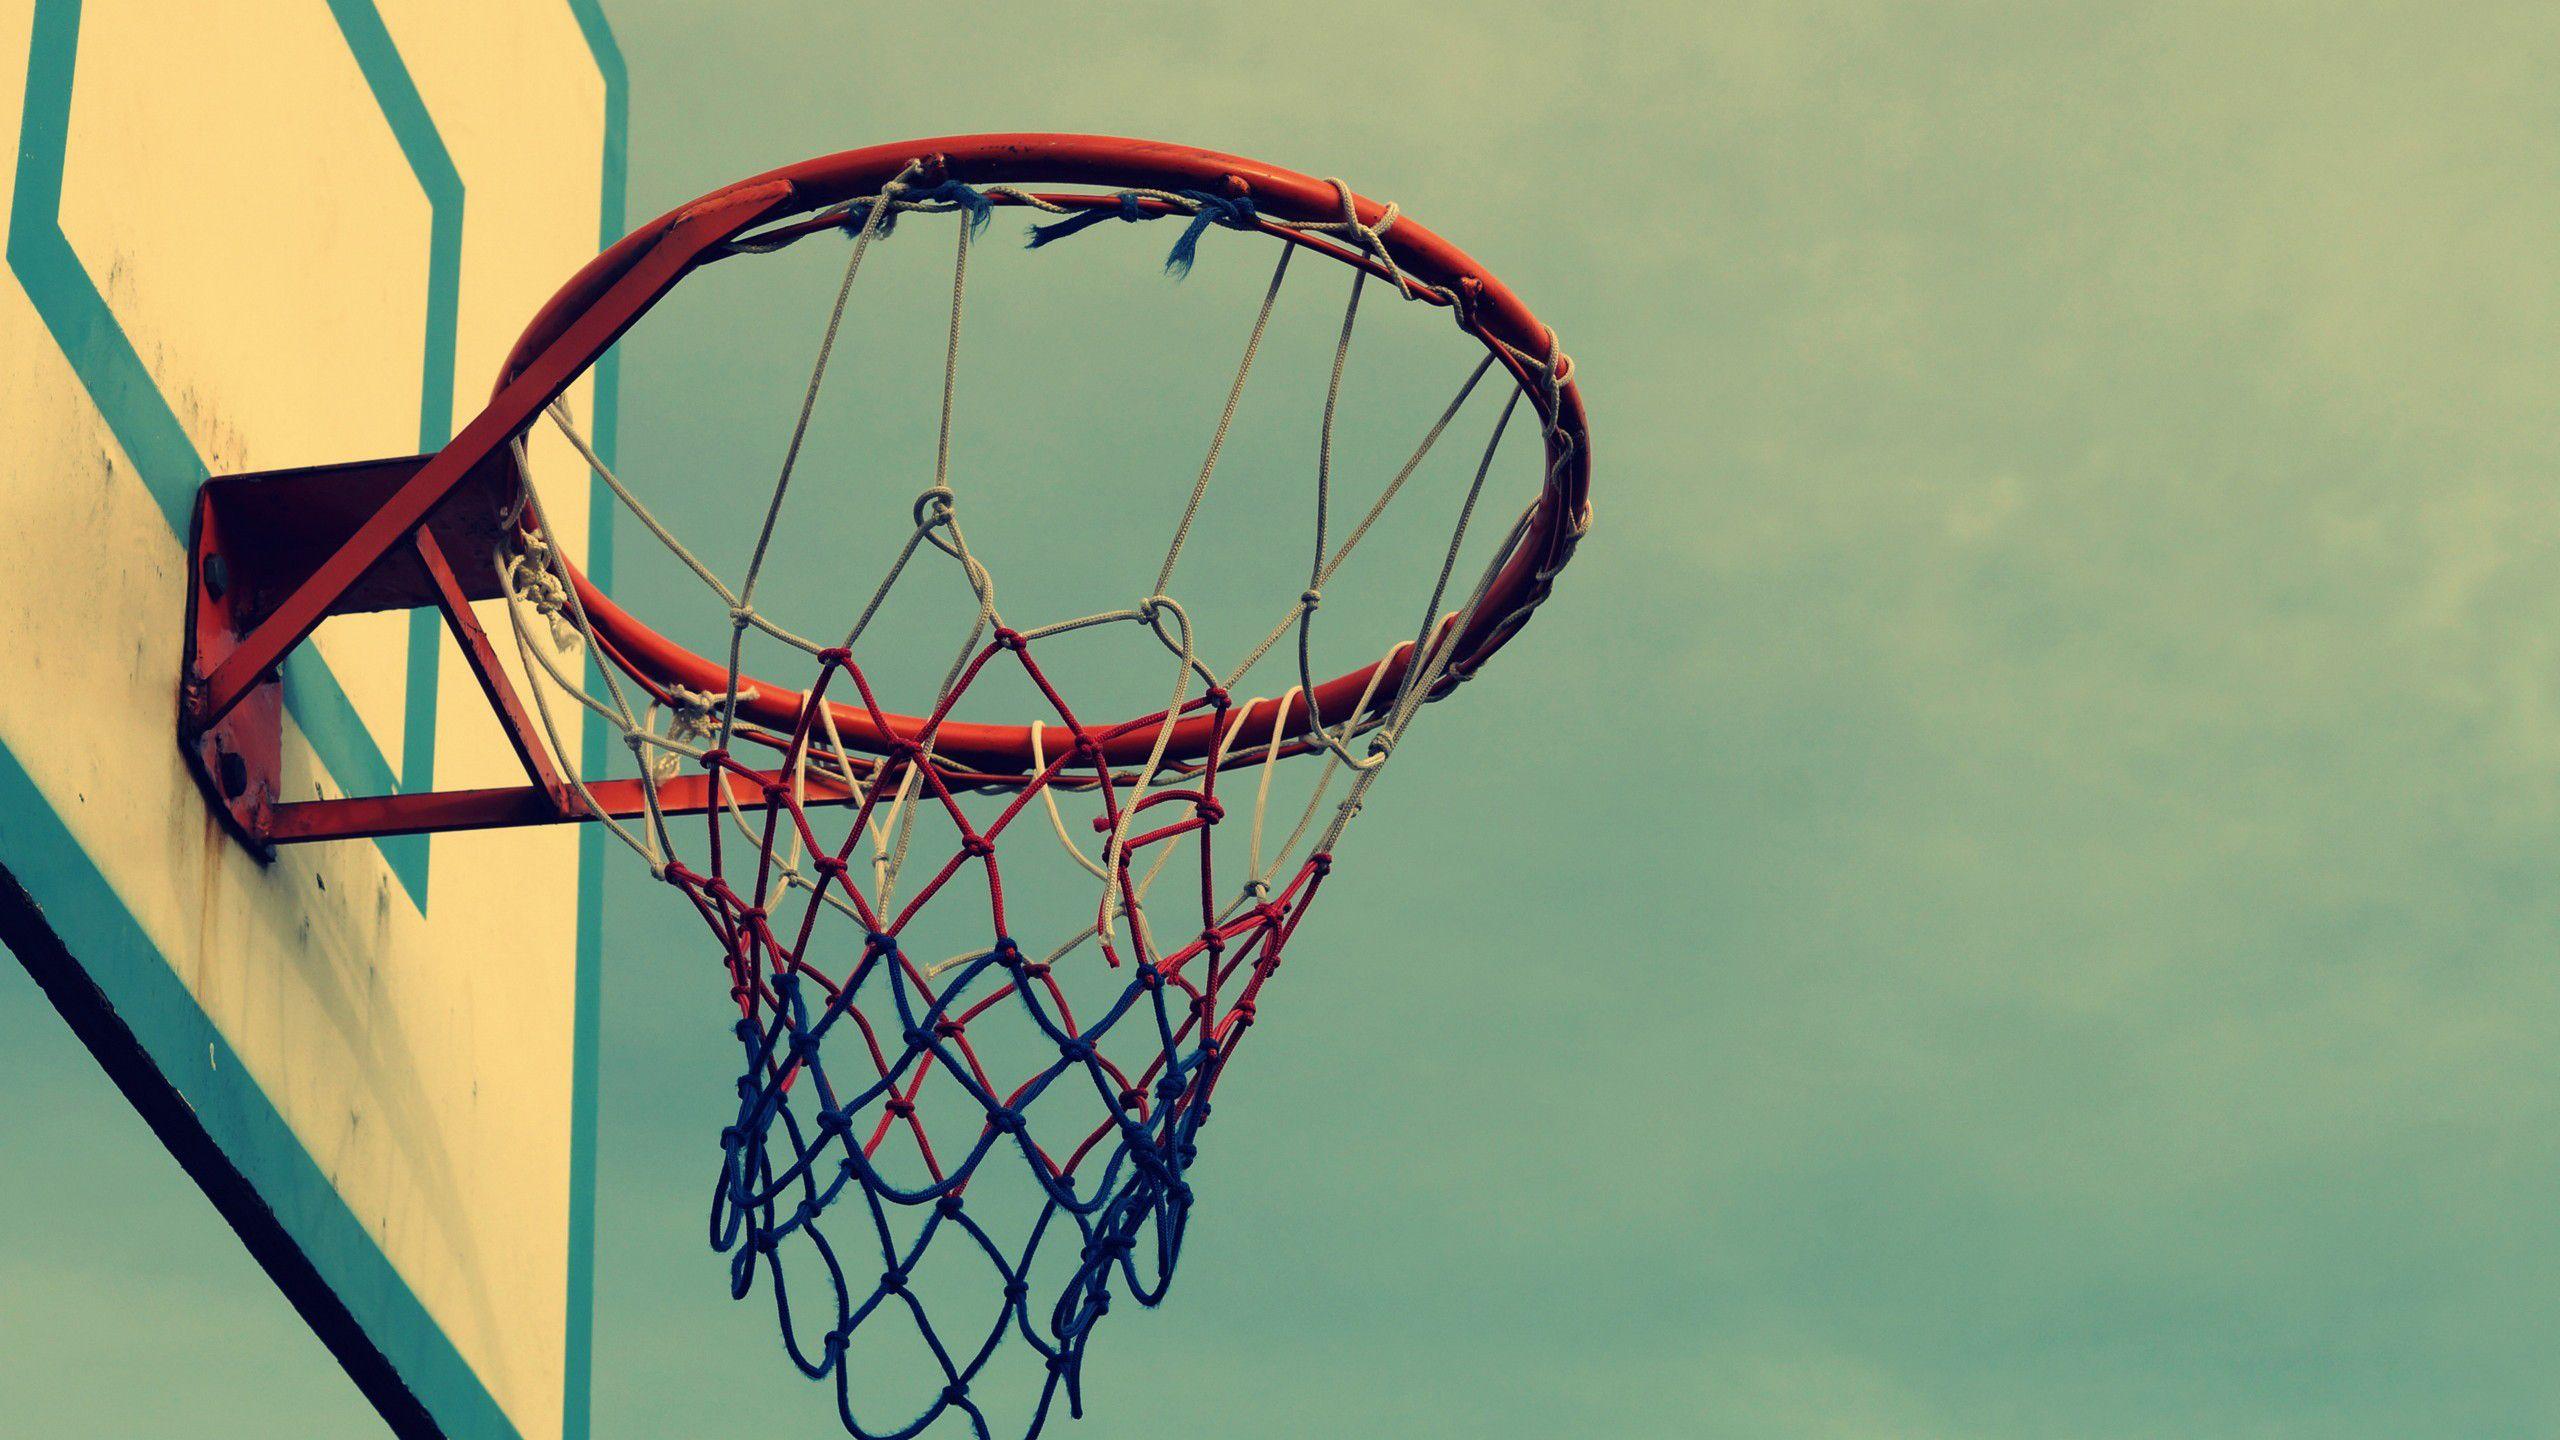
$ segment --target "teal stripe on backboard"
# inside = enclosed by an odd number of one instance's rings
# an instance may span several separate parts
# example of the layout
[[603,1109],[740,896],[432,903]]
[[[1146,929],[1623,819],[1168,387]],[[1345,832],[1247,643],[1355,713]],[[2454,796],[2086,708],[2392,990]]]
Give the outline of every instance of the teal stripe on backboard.
[[[330,0],[330,9],[414,177],[430,203],[430,234],[417,447],[422,452],[440,448],[452,435],[465,190],[463,180],[372,0]],[[426,609],[410,612],[400,789],[419,793],[433,788],[442,621],[438,612]],[[428,836],[393,837],[379,843],[423,909],[429,856]]]
[[136,1037],[233,1167],[250,1178],[298,1248],[448,1434],[455,1437],[517,1437],[519,1433],[390,1263],[193,997],[18,762],[0,748],[0,843],[13,858],[12,874],[43,909],[47,922]]
[[[596,1156],[600,1083],[601,941],[607,832],[593,824],[581,828],[578,849],[578,929],[573,1049],[571,1191],[563,1431],[568,1440],[587,1440],[591,1427],[596,1221]],[[597,0],[568,0],[606,87],[598,238],[599,250],[620,238],[626,225],[628,70]],[[610,594],[614,584],[613,537],[614,500],[600,479],[590,478],[586,569],[591,582]],[[590,432],[599,456],[609,465],[615,462],[618,421],[618,352],[609,351],[594,367]],[[584,725],[580,762],[582,774],[605,774],[612,758],[612,743],[601,725]],[[586,659],[592,685],[597,658]]]

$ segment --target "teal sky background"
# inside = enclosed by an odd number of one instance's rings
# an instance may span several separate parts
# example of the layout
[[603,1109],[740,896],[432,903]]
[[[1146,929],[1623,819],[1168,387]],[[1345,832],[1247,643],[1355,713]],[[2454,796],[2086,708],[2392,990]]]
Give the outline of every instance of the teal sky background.
[[[2560,15],[2529,5],[1363,5],[701,4],[610,3],[631,72],[633,217],[775,163],[875,140],[976,129],[1086,129],[1176,138],[1348,178],[1456,238],[1521,289],[1574,353],[1594,416],[1596,526],[1546,613],[1407,748],[1358,827],[1204,1133],[1200,1214],[1169,1306],[1104,1323],[1076,1436],[2261,1437],[2541,1436],[2560,1431],[2560,1259],[2547,1216],[2559,1182],[2560,650],[2551,341],[2560,324]],[[371,1414],[12,966],[0,969],[0,1082],[14,1099],[0,1391],[38,1394],[34,1434],[368,1434]],[[595,1411],[599,1437],[832,1432],[826,1397],[782,1368],[764,1305],[733,1306],[700,1229],[730,1061],[713,984],[662,954],[677,902],[626,867],[609,888]],[[772,370],[647,331],[625,368],[625,455],[694,445],[679,417],[769,401],[802,352]]]

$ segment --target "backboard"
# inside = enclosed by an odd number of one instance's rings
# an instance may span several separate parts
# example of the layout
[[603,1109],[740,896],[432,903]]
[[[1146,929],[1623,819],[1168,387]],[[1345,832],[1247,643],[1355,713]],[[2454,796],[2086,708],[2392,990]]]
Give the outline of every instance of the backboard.
[[[0,0],[0,152],[17,157],[0,202],[8,268],[0,287],[0,650],[16,672],[0,703],[0,935],[400,1434],[550,1437],[586,1433],[596,869],[580,826],[296,847],[263,862],[217,823],[173,740],[192,499],[206,476],[434,449],[474,410],[526,315],[621,227],[622,71],[595,0],[280,0],[237,7]],[[302,797],[504,782],[515,762],[432,611],[333,618],[285,668],[285,789]],[[533,456],[547,512],[574,550],[587,534],[588,476],[565,448]],[[610,371],[570,392],[571,408],[602,438],[613,432]]]

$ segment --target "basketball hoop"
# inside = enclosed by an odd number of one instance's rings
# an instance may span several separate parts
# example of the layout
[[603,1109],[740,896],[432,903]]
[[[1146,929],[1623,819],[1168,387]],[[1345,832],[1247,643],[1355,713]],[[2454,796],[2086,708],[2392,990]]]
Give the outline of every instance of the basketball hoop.
[[[1430,230],[1336,182],[1179,145],[1085,136],[1000,134],[871,147],[776,170],[678,208],[599,255],[534,316],[487,410],[440,454],[329,477],[364,503],[261,568],[256,601],[210,586],[194,615],[182,738],[235,826],[253,844],[575,819],[603,824],[694,906],[721,951],[742,1059],[737,1114],[725,1131],[710,1225],[739,1297],[769,1286],[793,1363],[834,1387],[843,1426],[856,1437],[912,1437],[954,1410],[980,1435],[993,1433],[978,1383],[1009,1336],[1039,1358],[1025,1434],[1037,1434],[1060,1392],[1080,1411],[1079,1363],[1115,1291],[1153,1305],[1169,1283],[1193,1199],[1187,1176],[1215,1088],[1362,804],[1423,706],[1453,693],[1528,620],[1588,526],[1589,441],[1571,367],[1549,332],[1502,283]],[[973,240],[1000,208],[1030,216],[1035,250],[1109,223],[1172,228],[1166,268],[1186,272],[1215,229],[1276,241],[1275,268],[1186,506],[1168,520],[1154,583],[1127,607],[1016,625],[963,527],[968,498],[951,473],[952,402]],[[848,244],[842,279],[750,561],[733,583],[688,549],[574,427],[558,395],[687,274],[813,242]],[[857,279],[873,246],[939,218],[952,231],[951,321],[935,468],[888,573],[849,592],[835,630],[804,636],[759,609],[756,596]],[[442,607],[523,759],[529,785],[502,790],[284,803],[258,773],[263,677],[328,614],[399,602]],[[1175,581],[1290,264],[1304,252],[1353,272],[1321,425],[1307,577],[1257,647],[1212,659]],[[1512,380],[1442,553],[1419,569],[1420,622],[1382,656],[1322,678],[1310,658],[1327,585],[1493,370]],[[1358,307],[1371,292],[1442,309],[1485,353],[1366,515],[1344,528],[1331,507],[1335,414]],[[628,612],[571,564],[524,475],[528,431],[546,418],[730,621],[726,654],[688,650]],[[860,656],[878,654],[881,605],[912,573],[956,567],[977,609],[939,687],[905,702],[879,693]],[[1062,637],[1119,628],[1161,650],[1164,699],[1131,715],[1080,714],[1041,655]],[[1470,580],[1458,568],[1506,430],[1525,405],[1540,432],[1543,477]],[[914,1413],[879,1419],[848,1361],[881,1326],[905,1326],[931,1356],[940,1384]],[[1090,908],[1063,920],[1008,908],[1004,857],[1053,842],[1093,884]],[[214,482],[199,510],[198,564],[280,524],[255,499],[304,476]],[[629,775],[578,773],[564,722],[573,710],[608,727],[632,756]],[[471,618],[470,600],[504,598],[529,706]],[[956,716],[1000,675],[1042,701],[1008,723]],[[926,915],[975,935],[957,954],[912,949]],[[1258,665],[1297,668],[1279,694],[1247,694]],[[1304,804],[1275,805],[1274,776],[1304,770]],[[747,666],[749,642],[799,663],[797,675]],[[962,1273],[947,1294],[917,1276],[957,1252]]]

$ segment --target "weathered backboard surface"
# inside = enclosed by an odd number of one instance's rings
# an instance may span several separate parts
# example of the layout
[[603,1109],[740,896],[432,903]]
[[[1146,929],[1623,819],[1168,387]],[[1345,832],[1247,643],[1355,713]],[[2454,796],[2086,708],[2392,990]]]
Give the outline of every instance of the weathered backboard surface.
[[[584,1435],[589,1276],[594,876],[575,827],[307,846],[263,864],[215,823],[174,741],[190,504],[205,476],[432,450],[473,412],[522,320],[621,224],[621,69],[594,0],[266,0],[220,4],[0,0],[0,152],[16,159],[0,201],[8,270],[0,288],[0,793],[0,934],[401,1434]],[[332,619],[287,669],[286,792],[305,795],[512,782],[518,772],[460,656],[427,611]],[[584,533],[589,479],[564,452],[538,451],[535,477],[563,534]],[[610,436],[609,376],[571,393],[584,422]]]

